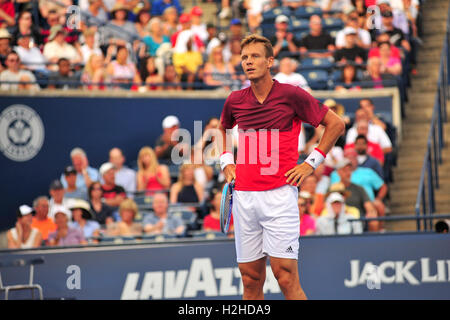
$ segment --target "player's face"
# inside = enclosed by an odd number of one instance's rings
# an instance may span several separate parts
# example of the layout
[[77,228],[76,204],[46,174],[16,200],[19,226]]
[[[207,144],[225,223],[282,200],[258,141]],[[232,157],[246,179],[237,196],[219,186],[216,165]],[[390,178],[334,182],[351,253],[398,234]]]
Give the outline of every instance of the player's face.
[[263,43],[251,43],[243,48],[241,54],[242,66],[245,73],[250,81],[258,80],[268,75],[270,76],[270,69],[273,64],[273,57],[266,57],[265,49]]

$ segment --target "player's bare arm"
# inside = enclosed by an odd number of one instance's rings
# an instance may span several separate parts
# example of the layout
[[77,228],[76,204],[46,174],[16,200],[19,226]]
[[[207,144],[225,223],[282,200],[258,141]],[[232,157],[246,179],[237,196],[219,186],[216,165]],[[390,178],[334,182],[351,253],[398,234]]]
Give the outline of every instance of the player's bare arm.
[[[325,155],[329,152],[336,142],[339,137],[345,132],[345,123],[337,114],[330,110],[329,109],[320,123],[326,128],[317,148],[322,151]],[[314,172],[314,168],[309,164],[304,162],[301,164],[296,166],[290,170],[286,172],[285,176],[287,177],[286,182],[292,185],[300,186],[303,182],[305,178],[312,174]]]
[[[229,133],[227,138],[227,133],[225,129],[222,125],[223,124],[219,124],[219,129],[221,133],[222,140],[222,144],[219,143],[219,149],[220,153],[229,152],[232,156],[233,154],[232,146],[228,143],[227,145],[227,141],[232,141],[232,137]],[[230,163],[223,168],[223,170],[227,184],[234,180],[236,179],[236,167],[234,163]]]

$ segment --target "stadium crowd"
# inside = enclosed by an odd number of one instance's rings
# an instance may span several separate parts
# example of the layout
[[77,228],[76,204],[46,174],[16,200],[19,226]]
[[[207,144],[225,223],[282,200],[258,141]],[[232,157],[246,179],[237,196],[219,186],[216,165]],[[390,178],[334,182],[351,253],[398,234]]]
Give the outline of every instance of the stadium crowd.
[[[26,90],[82,88],[86,90],[197,90],[219,88],[234,90],[249,86],[240,64],[240,42],[248,31],[261,33],[271,40],[276,58],[273,74],[277,81],[299,86],[308,91],[322,89],[343,91],[398,86],[404,103],[410,74],[414,72],[415,56],[420,43],[419,4],[417,0],[232,1],[222,0],[219,18],[229,18],[229,28],[225,32],[211,21],[205,23],[201,5],[185,11],[176,0],[94,0],[64,1],[64,7],[54,0],[16,2],[1,0],[0,8],[0,90]],[[213,139],[206,135],[192,148],[170,140],[171,134],[182,125],[176,115],[168,115],[162,123],[163,132],[153,146],[143,146],[135,158],[127,161],[119,148],[112,146],[109,155],[105,155],[105,163],[98,168],[90,167],[86,151],[77,147],[70,153],[71,165],[61,167],[61,176],[53,181],[49,180],[49,195],[37,196],[31,206],[20,205],[16,226],[8,232],[9,248],[95,243],[113,239],[154,239],[158,236],[169,237],[184,237],[220,231],[219,210],[224,179],[217,165],[219,154]],[[331,98],[323,102],[346,121],[347,130],[327,156],[325,162],[300,186],[298,203],[301,223],[300,236],[314,234],[354,234],[366,231],[379,232],[385,229],[380,221],[361,222],[356,219],[384,216],[387,211],[388,185],[393,179],[391,169],[395,165],[396,135],[394,125],[379,116],[372,99],[360,99],[358,111],[353,116],[346,113],[345,107]],[[318,144],[324,129],[303,125],[299,139],[299,163]],[[78,27],[74,28],[66,7],[72,4],[78,5],[82,12]],[[181,154],[194,150],[188,157],[192,160],[182,165],[172,164],[170,156],[174,149]],[[216,129],[220,120],[212,117],[204,129]],[[372,16],[368,10],[374,4],[379,12]],[[202,162],[197,164],[195,149],[201,153]]]

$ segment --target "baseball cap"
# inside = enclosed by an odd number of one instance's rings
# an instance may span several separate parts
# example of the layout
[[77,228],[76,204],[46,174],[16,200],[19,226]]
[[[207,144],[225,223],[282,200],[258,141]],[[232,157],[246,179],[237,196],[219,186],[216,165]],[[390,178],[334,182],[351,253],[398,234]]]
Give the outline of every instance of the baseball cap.
[[311,199],[312,197],[310,192],[306,191],[300,191],[299,193],[299,197],[305,199]]
[[242,23],[240,19],[236,18],[232,19],[230,22],[230,26],[237,25],[242,25]]
[[355,28],[351,27],[345,27],[343,31],[345,35],[356,34],[357,34],[357,30]]
[[27,205],[23,204],[25,205],[21,205],[17,210],[17,216],[20,217],[21,217],[34,213],[34,209],[33,209]]
[[71,218],[71,212],[66,207],[62,205],[54,204],[52,208],[52,211],[54,214],[55,217],[57,213],[61,213],[65,214],[67,218]]
[[64,189],[64,186],[62,184],[60,180],[53,180],[50,185],[49,189],[52,190],[59,190]]
[[115,168],[115,167],[111,162],[107,162],[103,164],[102,165],[99,170],[101,176],[102,176],[108,171]]
[[163,129],[166,129],[171,128],[180,124],[179,120],[176,116],[172,115],[168,115],[170,116],[167,116],[163,119],[162,124]]
[[287,16],[283,15],[280,15],[276,17],[275,22],[276,23],[287,23],[289,22],[289,18]]
[[344,203],[345,201],[344,197],[339,193],[337,192],[333,192],[329,194],[326,201],[329,203],[339,202]]
[[351,160],[347,158],[344,158],[338,162],[335,167],[335,169],[341,169],[347,166],[347,165],[351,165],[352,164]]
[[64,171],[65,176],[66,175],[73,174],[77,174],[77,173],[76,169],[72,166],[67,166]]
[[185,23],[189,22],[191,18],[189,14],[185,13],[184,13],[182,14],[181,14],[179,18],[179,22],[183,24],[184,23]]
[[201,16],[203,15],[203,10],[198,6],[194,6],[194,8],[193,6],[190,13],[192,14],[190,15]]

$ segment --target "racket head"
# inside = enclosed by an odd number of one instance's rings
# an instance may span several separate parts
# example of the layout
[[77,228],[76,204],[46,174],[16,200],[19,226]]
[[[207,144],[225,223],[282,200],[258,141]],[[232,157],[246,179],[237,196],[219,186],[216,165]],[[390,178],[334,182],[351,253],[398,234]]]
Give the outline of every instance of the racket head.
[[232,194],[234,185],[234,181],[230,182],[232,183],[226,183],[223,189],[220,210],[220,221],[221,231],[224,233],[228,233],[229,228],[230,224],[232,209]]

